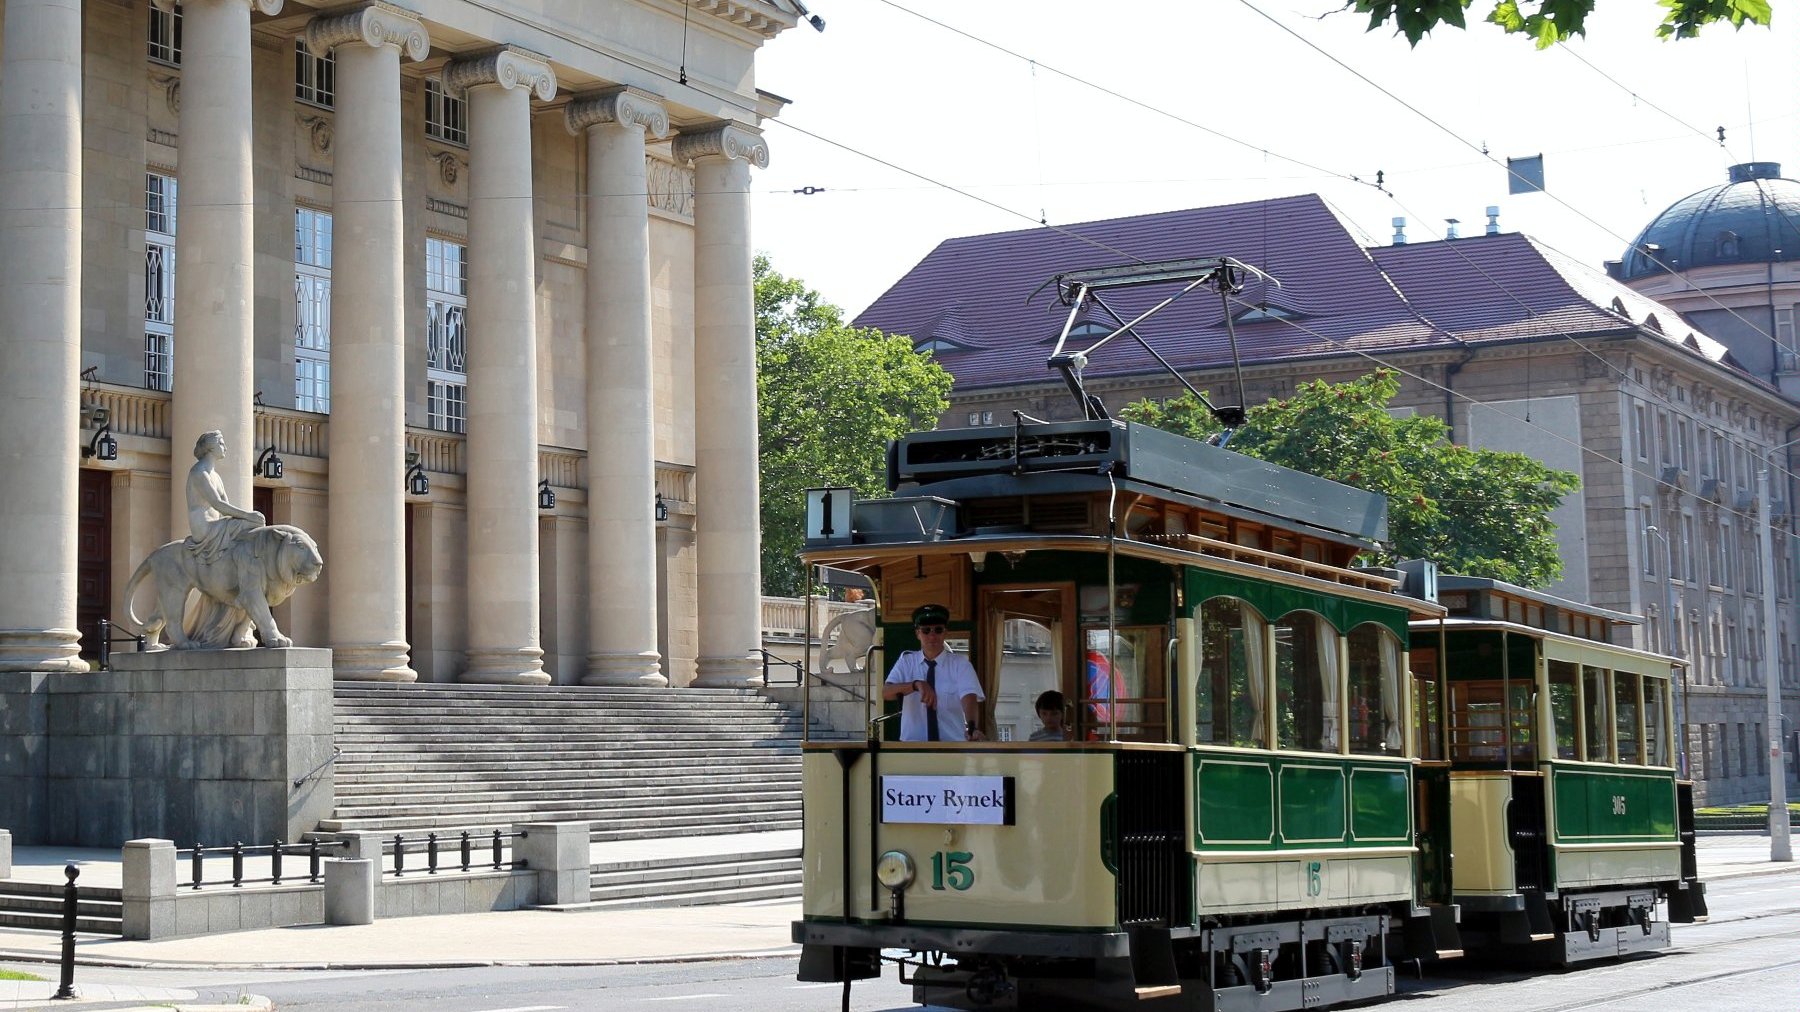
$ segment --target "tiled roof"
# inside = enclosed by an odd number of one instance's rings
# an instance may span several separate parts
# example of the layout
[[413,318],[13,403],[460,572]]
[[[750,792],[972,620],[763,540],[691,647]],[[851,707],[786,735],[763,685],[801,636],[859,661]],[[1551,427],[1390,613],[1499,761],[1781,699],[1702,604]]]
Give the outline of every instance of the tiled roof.
[[1691,327],[1675,312],[1597,271],[1523,234],[1511,233],[1373,249],[1375,260],[1423,316],[1471,344],[1613,332],[1641,326],[1716,363],[1727,358],[1725,346]]
[[[968,349],[937,354],[962,390],[1054,379],[1045,364],[1068,312],[1043,284],[1059,272],[1132,263],[1227,254],[1280,279],[1279,290],[1250,285],[1231,308],[1236,314],[1260,300],[1293,314],[1304,330],[1273,320],[1240,323],[1236,331],[1246,363],[1331,354],[1352,348],[1376,352],[1451,342],[1412,311],[1330,206],[1312,194],[1272,200],[1096,221],[1055,230],[1042,228],[946,240],[856,318],[856,324],[910,336],[917,345],[937,338]],[[1211,290],[1196,290],[1140,328],[1160,353],[1185,369],[1228,365],[1230,353],[1219,297]],[[1152,359],[1127,338],[1119,338],[1094,357],[1088,376],[1115,376],[1160,371]],[[1127,319],[1179,288],[1173,285],[1111,292],[1107,300]]]
[[[1722,345],[1687,325],[1677,313],[1524,235],[1514,233],[1368,249],[1319,195],[1307,195],[945,240],[858,317],[855,324],[911,337],[916,346],[936,339],[956,347],[935,353],[962,391],[1054,380],[1045,363],[1068,313],[1045,283],[1061,272],[1135,262],[1228,255],[1278,278],[1279,287],[1252,280],[1231,305],[1243,360],[1252,363],[1366,352],[1371,354],[1645,329],[1712,362],[1737,369]],[[1231,362],[1224,308],[1215,292],[1197,289],[1139,328],[1160,353],[1182,370],[1216,369]],[[1136,343],[1122,336],[1094,356],[1086,372],[1091,377],[1149,374],[1162,371]],[[1127,320],[1178,289],[1171,285],[1108,292],[1108,302]],[[1243,318],[1256,305],[1290,320]],[[1103,312],[1085,317],[1106,323]]]

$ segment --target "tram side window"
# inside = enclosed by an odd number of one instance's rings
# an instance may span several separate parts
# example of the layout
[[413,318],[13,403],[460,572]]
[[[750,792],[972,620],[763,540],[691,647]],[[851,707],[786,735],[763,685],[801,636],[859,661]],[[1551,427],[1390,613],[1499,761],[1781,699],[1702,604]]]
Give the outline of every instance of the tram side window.
[[1580,759],[1577,736],[1578,718],[1577,665],[1571,662],[1551,660],[1548,664],[1550,704],[1554,735],[1555,759]]
[[1615,696],[1615,711],[1619,762],[1636,764],[1642,761],[1639,749],[1639,725],[1640,705],[1639,692],[1640,676],[1625,672],[1614,672]]
[[1664,702],[1667,686],[1663,680],[1655,678],[1645,678],[1643,682],[1644,730],[1644,747],[1645,763],[1661,767],[1670,765],[1668,737],[1665,730],[1666,711]]
[[1391,632],[1373,623],[1365,623],[1352,630],[1348,637],[1349,673],[1347,695],[1349,748],[1352,753],[1372,755],[1400,755],[1403,745],[1400,699],[1400,643]]
[[1201,632],[1200,672],[1196,688],[1197,742],[1204,744],[1257,748],[1264,747],[1266,680],[1266,623],[1252,607],[1234,598],[1214,598],[1203,603],[1200,614]]
[[1591,666],[1583,666],[1583,698],[1586,711],[1584,717],[1586,760],[1597,762],[1612,762],[1611,733],[1611,695],[1608,689],[1607,672],[1603,669]]
[[1451,707],[1450,720],[1452,761],[1497,764],[1508,762],[1506,725],[1509,711],[1511,724],[1511,763],[1513,767],[1530,767],[1536,763],[1535,686],[1520,680],[1510,682],[1510,700],[1506,695],[1507,683],[1498,680],[1452,682],[1450,688]]
[[1336,632],[1318,614],[1296,610],[1275,623],[1275,675],[1277,718],[1277,747],[1282,749],[1338,752],[1339,664]]
[[1436,647],[1415,647],[1409,655],[1415,693],[1414,706],[1414,727],[1419,757],[1429,761],[1443,760],[1442,749],[1438,679],[1438,655]]

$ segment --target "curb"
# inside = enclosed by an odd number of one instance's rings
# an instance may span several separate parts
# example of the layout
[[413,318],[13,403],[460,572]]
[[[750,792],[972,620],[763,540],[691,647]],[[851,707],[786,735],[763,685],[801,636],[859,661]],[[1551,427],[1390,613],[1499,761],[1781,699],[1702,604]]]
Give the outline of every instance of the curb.
[[[521,960],[489,959],[406,960],[376,961],[215,962],[194,960],[132,959],[76,956],[75,965],[105,968],[151,970],[163,969],[180,970],[335,971],[413,970],[500,967],[561,967],[649,965],[739,961],[785,957],[799,954],[798,944],[769,949],[667,956]],[[0,950],[0,962],[55,964],[60,961],[56,956],[38,952]],[[215,1006],[193,1006],[192,1010],[212,1011]],[[241,1011],[246,1006],[232,1005],[216,1007]],[[160,1006],[158,1012],[166,1012],[168,1006]]]
[[270,998],[261,995],[247,994],[239,1002],[230,1004],[164,1003],[152,1006],[113,1007],[113,1012],[170,1012],[171,1008],[175,1012],[271,1012],[275,1007]]

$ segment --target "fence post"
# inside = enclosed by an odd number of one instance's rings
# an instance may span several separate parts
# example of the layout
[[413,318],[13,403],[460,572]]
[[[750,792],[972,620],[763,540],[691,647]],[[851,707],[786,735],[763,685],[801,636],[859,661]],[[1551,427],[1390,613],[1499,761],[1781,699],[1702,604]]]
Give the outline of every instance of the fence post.
[[140,839],[126,842],[122,851],[122,916],[121,933],[125,939],[152,940],[170,937],[177,933],[176,908],[176,849],[172,840]]
[[514,858],[523,860],[526,866],[536,873],[537,905],[584,903],[591,899],[591,865],[589,822],[527,823],[516,828],[527,835],[514,840]]

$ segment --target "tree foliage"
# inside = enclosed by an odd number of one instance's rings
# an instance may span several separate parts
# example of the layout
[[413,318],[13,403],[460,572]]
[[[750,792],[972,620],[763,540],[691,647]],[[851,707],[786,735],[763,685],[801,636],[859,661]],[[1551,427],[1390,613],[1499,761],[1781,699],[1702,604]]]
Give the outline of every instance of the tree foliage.
[[[1433,416],[1394,417],[1386,408],[1399,389],[1396,373],[1382,369],[1341,385],[1317,381],[1301,385],[1292,396],[1254,406],[1229,445],[1230,450],[1388,496],[1391,546],[1379,561],[1427,557],[1449,573],[1495,578],[1528,587],[1542,587],[1562,575],[1551,511],[1579,487],[1579,478],[1520,453],[1473,449],[1450,443],[1448,425]],[[1142,400],[1120,411],[1121,417],[1201,440],[1220,429],[1196,399],[1187,394],[1164,405]]]
[[933,427],[947,405],[953,377],[926,354],[916,353],[907,337],[846,325],[842,312],[800,281],[776,273],[765,256],[754,261],[760,440],[763,590],[769,595],[800,595],[804,580],[798,558],[804,531],[804,489],[825,486],[854,487],[864,497],[886,495],[886,442],[915,429]]
[[[1586,19],[1593,11],[1598,0],[1496,0],[1485,20],[1507,31],[1534,39],[1539,50],[1585,33]],[[1369,31],[1390,25],[1415,47],[1428,32],[1444,24],[1460,29],[1466,27],[1466,13],[1474,0],[1346,0],[1344,7],[1369,16]],[[1741,29],[1746,23],[1767,26],[1772,18],[1771,0],[1657,0],[1667,13],[1655,32],[1660,38],[1693,38],[1704,25],[1723,22]]]

